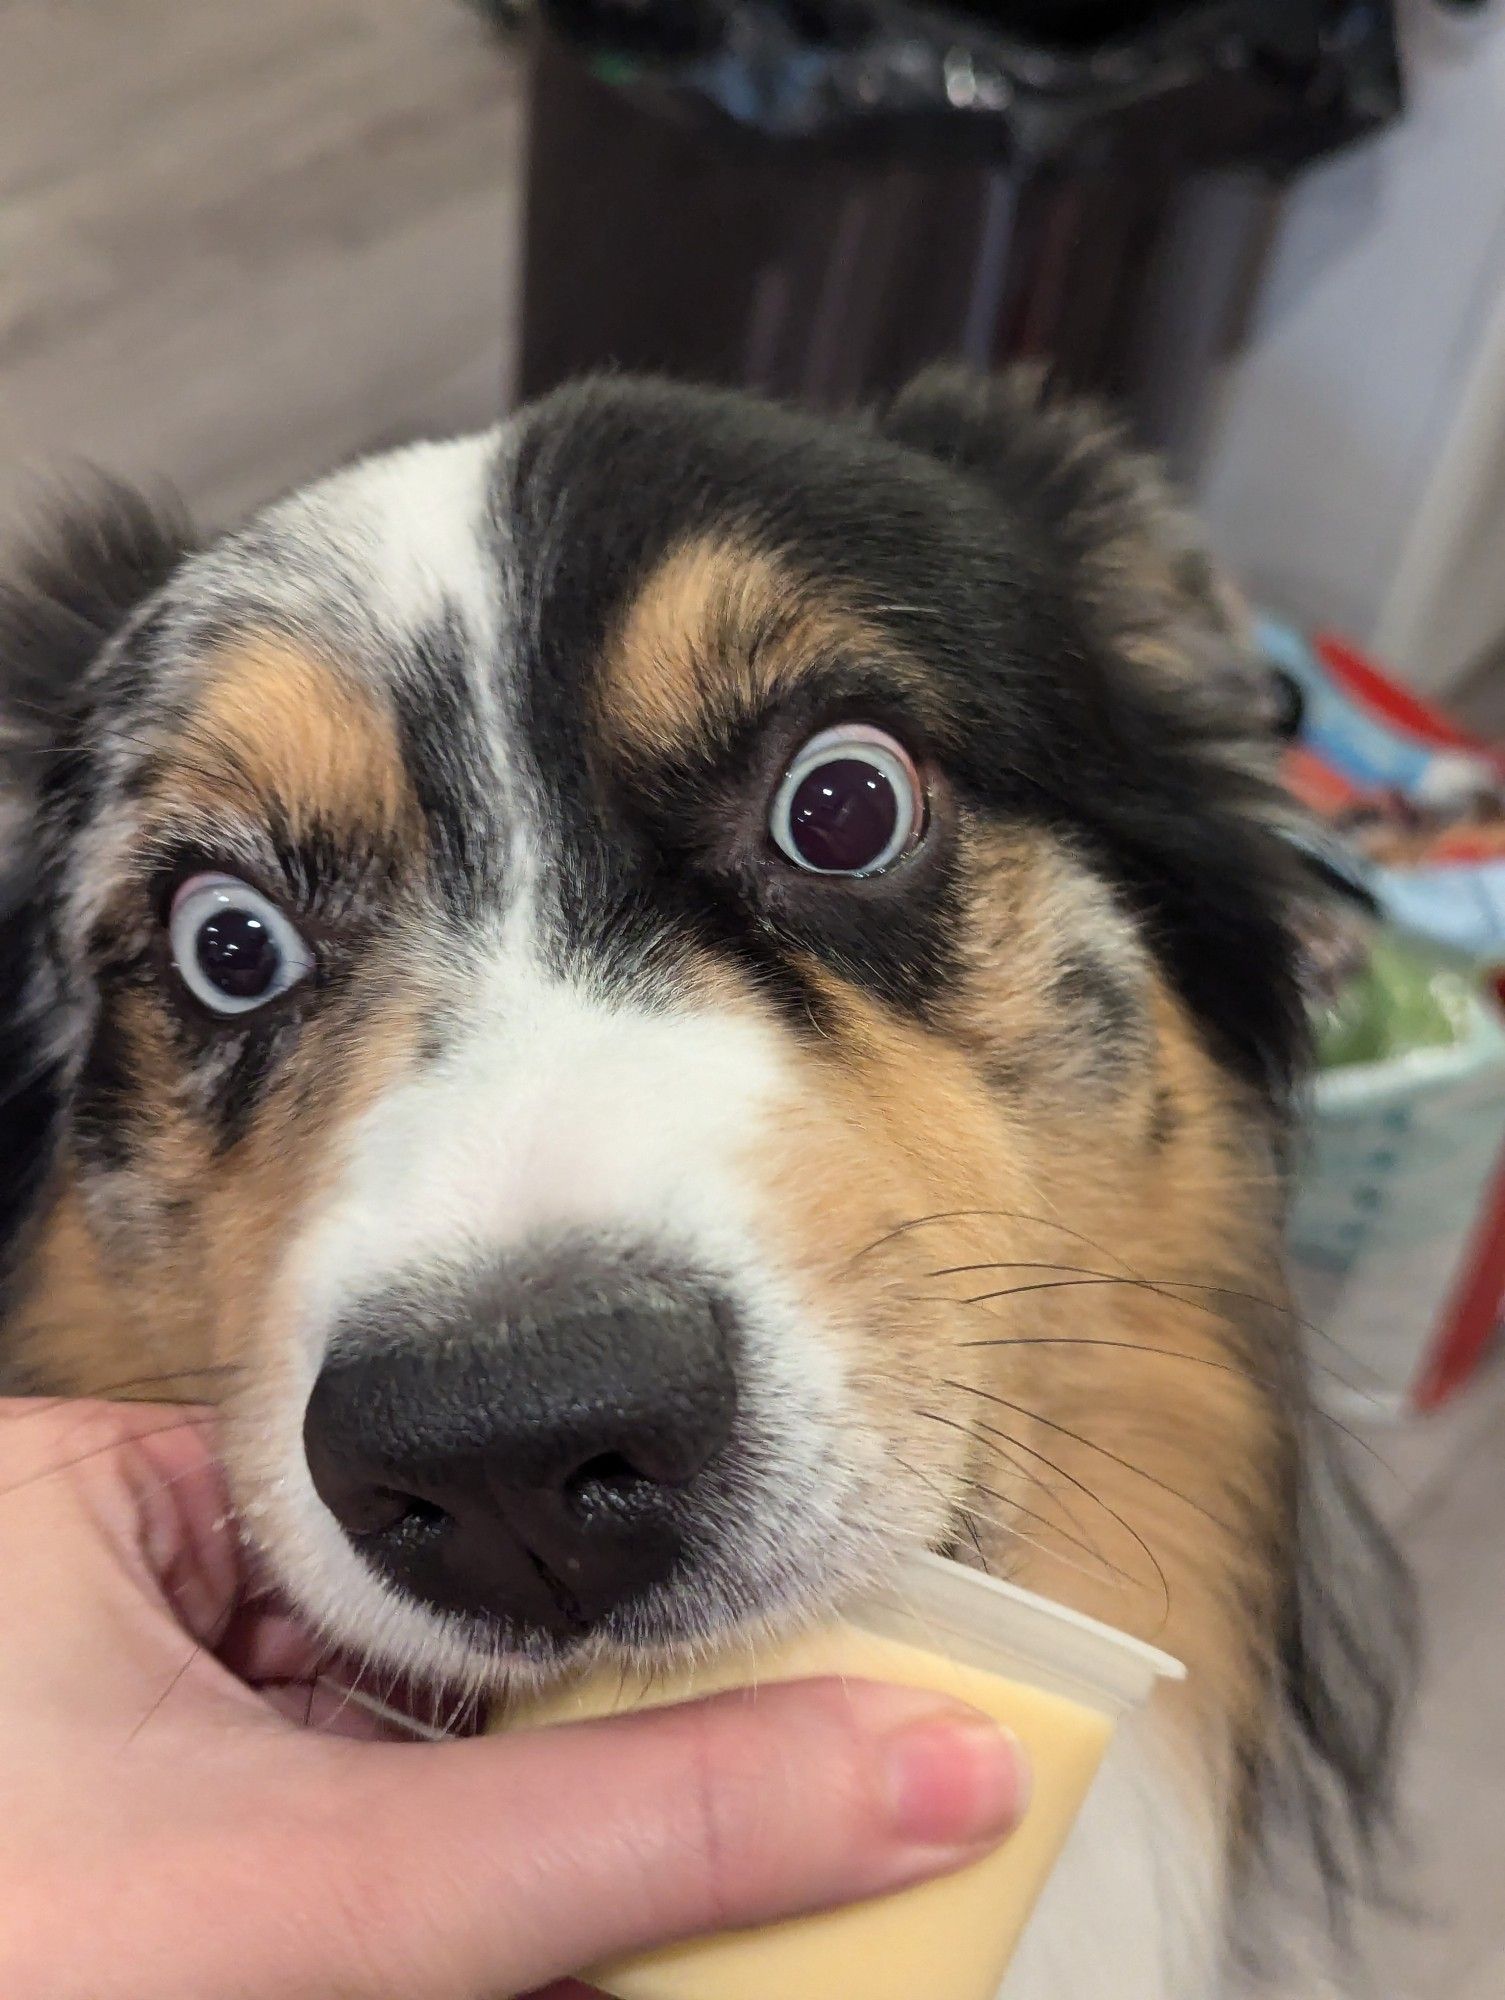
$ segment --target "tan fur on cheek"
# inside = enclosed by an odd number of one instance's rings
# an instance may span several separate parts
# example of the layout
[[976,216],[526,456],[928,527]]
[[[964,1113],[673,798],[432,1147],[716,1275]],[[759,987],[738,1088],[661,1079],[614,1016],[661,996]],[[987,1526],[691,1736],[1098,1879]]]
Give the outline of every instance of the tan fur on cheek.
[[[1265,1699],[1283,1513],[1281,1419],[1257,1346],[1289,1338],[1275,1255],[1275,1200],[1258,1109],[1221,1075],[1169,995],[1152,990],[1128,1113],[1063,1115],[1055,1082],[1041,1099],[992,1090],[975,1055],[830,983],[831,1041],[804,1056],[809,1088],[749,1165],[764,1194],[769,1242],[810,1311],[811,1337],[836,1341],[859,1427],[879,1442],[908,1521],[935,1542],[1170,1649],[1192,1670],[1181,1709],[1232,1782],[1227,1748],[1258,1733]],[[1151,1131],[1155,1103],[1173,1108],[1164,1133]]]
[[56,1196],[26,1265],[22,1297],[6,1333],[24,1377],[49,1390],[80,1395],[138,1396],[150,1400],[224,1401],[246,1382],[275,1383],[289,1372],[291,1327],[275,1310],[274,1286],[284,1253],[338,1168],[342,1135],[392,1078],[412,1062],[429,1011],[426,998],[352,994],[338,1012],[306,1023],[249,1127],[228,1150],[217,1147],[215,1129],[186,1100],[157,1003],[140,1002],[134,1033],[125,1025],[135,1106],[143,1115],[131,1164],[115,1173],[83,1172],[75,1158],[62,1162]]
[[748,1161],[748,1173],[762,1193],[768,1247],[810,1310],[813,1337],[835,1341],[862,1425],[883,1439],[909,1518],[935,1541],[970,1543],[967,1517],[953,1511],[979,1478],[978,1444],[965,1421],[945,1414],[957,1399],[945,1384],[948,1374],[977,1372],[957,1347],[960,1327],[951,1287],[936,1279],[937,1268],[977,1261],[995,1239],[999,1209],[1028,1209],[1034,1182],[1026,1137],[1008,1124],[966,1057],[939,1036],[909,1024],[835,982],[815,974],[834,1025],[831,1039],[803,1056],[805,1089]]

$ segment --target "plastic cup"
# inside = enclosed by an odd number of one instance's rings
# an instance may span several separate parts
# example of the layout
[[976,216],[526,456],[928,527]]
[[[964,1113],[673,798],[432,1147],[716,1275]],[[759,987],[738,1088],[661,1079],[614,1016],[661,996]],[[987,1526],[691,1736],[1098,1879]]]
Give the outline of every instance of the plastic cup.
[[659,1949],[584,1972],[586,1981],[617,2000],[918,2000],[994,2000],[1022,1932],[1124,1714],[1145,1703],[1158,1679],[1184,1677],[1179,1661],[1096,1621],[955,1563],[923,1553],[906,1560],[892,1583],[847,1606],[839,1621],[770,1648],[745,1646],[693,1668],[637,1678],[614,1668],[524,1699],[493,1720],[492,1728],[532,1727],[661,1706],[731,1688],[832,1674],[919,1686],[970,1704],[1012,1729],[1031,1758],[1034,1791],[1023,1823],[997,1851],[953,1875],[845,1908]]

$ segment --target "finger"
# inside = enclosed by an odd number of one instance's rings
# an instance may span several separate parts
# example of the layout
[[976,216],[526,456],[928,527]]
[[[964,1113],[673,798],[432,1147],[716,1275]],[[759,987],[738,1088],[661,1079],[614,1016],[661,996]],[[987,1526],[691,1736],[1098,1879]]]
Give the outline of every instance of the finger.
[[215,1414],[194,1406],[117,1405],[93,1400],[0,1399],[0,1549],[56,1548],[70,1541],[100,1542],[165,1596],[191,1628],[214,1625],[241,1580],[242,1565],[225,1482],[214,1456]]
[[[268,1702],[288,1720],[366,1737],[393,1737],[402,1731],[370,1726],[349,1690],[363,1679],[359,1663],[342,1660],[256,1578],[239,1537],[224,1476],[214,1456],[214,1413],[190,1406],[115,1405],[95,1400],[0,1399],[0,1558],[9,1588],[49,1607],[29,1633],[28,1646],[0,1657],[0,1686],[24,1702],[27,1682],[79,1716],[118,1709],[133,1720],[139,1713],[142,1679],[176,1685],[187,1644],[203,1649],[190,1668],[194,1688],[233,1697],[250,1688],[301,1684]],[[455,1692],[398,1687],[388,1705],[400,1712],[411,1703],[416,1720],[457,1714],[461,1706]],[[99,1676],[97,1656],[106,1643],[117,1670]],[[323,1683],[310,1701],[309,1684]]]
[[0,1560],[10,1589],[48,1607],[23,1652],[7,1653],[2,1665],[12,1674],[28,1673],[44,1682],[96,1651],[103,1635],[135,1634],[148,1652],[187,1631],[193,1639],[208,1636],[221,1620],[239,1585],[241,1561],[224,1489],[209,1447],[213,1418],[201,1409],[9,1400],[0,1403]]
[[1017,1745],[985,1718],[925,1692],[860,1683],[819,1682],[766,1688],[646,1715],[458,1745],[350,1750],[346,1769],[360,1780],[343,1835],[322,1826],[319,1853],[300,1858],[302,1887],[332,1871],[346,1922],[308,1940],[330,1989],[431,2000],[527,1991],[621,1952],[695,1932],[730,1929],[885,1891],[967,1863],[998,1842],[1022,1812],[1027,1787]]
[[[192,1692],[238,1705],[263,1683],[310,1682],[335,1663],[329,1649],[253,1579],[214,1450],[214,1414],[191,1406],[116,1405],[90,1400],[0,1399],[0,1560],[9,1586],[48,1606],[23,1647],[0,1653],[0,1693],[24,1706],[132,1728],[157,1699],[151,1689],[170,1688],[177,1709]],[[338,1708],[319,1695],[311,1705],[304,1697],[272,1704],[291,1721],[324,1724]],[[360,1726],[354,1710],[342,1733],[377,1734]],[[99,1673],[101,1651],[112,1658],[112,1672]]]

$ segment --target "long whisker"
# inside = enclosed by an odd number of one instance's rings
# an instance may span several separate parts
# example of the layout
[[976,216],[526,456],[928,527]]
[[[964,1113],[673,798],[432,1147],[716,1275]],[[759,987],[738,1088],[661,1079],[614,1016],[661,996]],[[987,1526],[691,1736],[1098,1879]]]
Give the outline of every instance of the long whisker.
[[[1216,1308],[1196,1299],[1181,1298],[1182,1292],[1196,1292],[1255,1306],[1290,1322],[1303,1333],[1338,1346],[1323,1328],[1300,1314],[1291,1304],[1240,1288],[1179,1277],[1152,1278],[1126,1269],[1120,1274],[1099,1271],[1091,1267],[1066,1265],[1038,1260],[1013,1260],[962,1264],[930,1271],[926,1276],[936,1278],[984,1272],[1039,1269],[1054,1271],[1107,1284],[1127,1284],[1220,1318]],[[979,1303],[1006,1293],[984,1293],[966,1302]],[[1343,1379],[1339,1372],[1325,1365],[1325,1371]],[[1362,1385],[1355,1380],[1346,1385],[1359,1390]]]
[[978,1481],[972,1481],[967,1491],[981,1494],[994,1501],[1002,1512],[977,1507],[963,1498],[952,1503],[958,1512],[965,1511],[989,1531],[1031,1547],[1081,1574],[1090,1574],[1083,1565],[1074,1563],[1059,1551],[1022,1532],[1017,1524],[1020,1519],[1033,1522],[1040,1530],[1065,1542],[1126,1585],[1142,1587],[1143,1580],[1112,1561],[1093,1543],[1073,1535],[1043,1513],[1020,1504]]
[[[944,1385],[1007,1409],[1029,1421],[1036,1423],[1097,1454],[1144,1481],[1201,1516],[1224,1533],[1234,1533],[1231,1525],[1147,1470],[1099,1443],[1044,1415],[997,1393],[977,1386],[948,1379]],[[1032,1449],[1010,1435],[1010,1442],[1027,1451]]]
[[1013,1521],[1015,1517],[1033,1522],[1044,1531],[1062,1540],[1128,1583],[1138,1583],[1142,1581],[1110,1559],[1093,1543],[1068,1531],[1039,1511],[1022,1505],[979,1482],[973,1482],[971,1490],[982,1493],[1007,1511],[1007,1517],[979,1515],[999,1531],[1014,1534]]
[[155,1716],[159,1714],[202,1654],[214,1657],[224,1642],[242,1602],[242,1591],[238,1588],[232,1592],[228,1603],[208,1640],[193,1640],[188,1656],[153,1703],[132,1729],[123,1747],[128,1748],[135,1742]]
[[977,1528],[977,1523],[993,1533],[1024,1544],[1077,1573],[1099,1580],[1096,1571],[1091,1571],[1018,1529],[1017,1519],[1032,1520],[1046,1532],[1059,1536],[1117,1577],[1131,1584],[1137,1581],[1086,1542],[1077,1540],[1037,1511],[1009,1501],[980,1482],[974,1482],[968,1490],[982,1493],[1010,1512],[1013,1519],[972,1506],[966,1499],[949,1499],[938,1482],[895,1453],[895,1462],[938,1496],[954,1520],[958,1519],[969,1535],[985,1574],[992,1574]]
[[895,1226],[854,1254],[850,1261],[855,1264],[900,1237],[917,1229],[950,1221],[989,1219],[1011,1221],[1050,1229],[1093,1250],[1099,1255],[1121,1264],[1126,1273],[1132,1275],[1132,1269],[1108,1247],[1079,1231],[1055,1220],[1022,1211],[995,1207],[978,1207],[940,1211],[908,1220]]
[[[1036,1491],[1048,1497],[1054,1506],[1060,1510],[1086,1545],[1091,1532],[1074,1507],[1058,1488],[1046,1485],[1035,1468],[1006,1451],[1004,1434],[993,1431],[987,1449],[1010,1471]],[[966,1437],[972,1435],[965,1425],[955,1425]],[[1103,1505],[1094,1495],[1090,1495],[1096,1505]],[[935,1414],[921,1411],[922,1416]],[[935,1417],[936,1421],[952,1421]]]
[[1007,1433],[1001,1433],[986,1425],[970,1426],[940,1413],[922,1410],[917,1415],[959,1431],[968,1438],[974,1438],[980,1433],[999,1438],[1011,1448],[1019,1451],[1047,1466],[1051,1471],[1077,1489],[1090,1501],[1109,1515],[1138,1546],[1154,1570],[1163,1602],[1163,1617],[1169,1618],[1171,1599],[1168,1578],[1162,1564],[1147,1541],[1121,1514],[1083,1482],[1035,1448]]
[[917,1469],[896,1453],[893,1458],[901,1468],[930,1489],[941,1500],[953,1522],[959,1519],[971,1539],[984,1573],[991,1574],[982,1543],[970,1511],[947,1496],[937,1481]]
[[[1094,1583],[1122,1590],[1144,1587],[1144,1580],[1131,1575],[1090,1547],[1086,1550],[1089,1562],[1078,1561],[1036,1534],[1031,1534],[1014,1525],[1005,1526],[989,1514],[958,1504],[958,1511],[968,1513],[984,1527],[995,1533],[1006,1534],[1010,1545],[1030,1550],[1075,1575],[1081,1576]],[[1047,1522],[1045,1532],[1053,1534],[1060,1532]]]
[[178,1688],[204,1649],[200,1642],[194,1640],[186,1658],[145,1713],[131,1730],[123,1747],[128,1748],[133,1744]]
[[[957,1350],[990,1349],[1014,1347],[1040,1347],[1107,1348],[1192,1365],[1249,1380],[1246,1371],[1233,1364],[1179,1350],[1159,1348],[1148,1344],[1099,1337],[1043,1335],[1039,1336],[1002,1336],[985,1339],[969,1339],[956,1342]],[[960,1307],[970,1302],[952,1301]]]
[[[1276,1393],[1290,1388],[1290,1378],[1248,1366],[1149,1344],[1083,1336],[1044,1335],[1040,1336],[1003,1336],[957,1342],[958,1349],[987,1349],[1013,1345],[1106,1347],[1171,1359],[1234,1376]],[[1077,1275],[1007,1287],[961,1299],[931,1293],[917,1297],[915,1303],[948,1305],[962,1309],[986,1306],[1013,1298],[1056,1290],[1121,1286],[1144,1291],[1220,1319],[1215,1309],[1148,1280],[1085,1272]],[[1389,1473],[1393,1471],[1375,1447],[1329,1409],[1314,1401],[1311,1412],[1346,1438],[1372,1462]],[[1004,1264],[971,1268],[1061,1269],[1070,1272],[1073,1268],[1023,1262],[1016,1266]],[[1364,1393],[1360,1384],[1325,1366],[1322,1370],[1358,1394]],[[929,1274],[935,1277],[954,1275],[955,1271],[939,1271]]]
[[[117,1441],[111,1440],[92,1447],[87,1451],[54,1464],[0,1489],[0,1499],[10,1497],[50,1478],[59,1476],[117,1448]],[[181,1418],[173,1422],[132,1434],[128,1442],[137,1443],[185,1429],[204,1428],[218,1421],[216,1412],[207,1412]]]
[[[89,1399],[107,1401],[128,1398],[137,1390],[159,1388],[163,1385],[244,1373],[243,1363],[226,1362],[202,1364],[178,1369],[127,1377],[105,1385],[90,1386]],[[16,1399],[28,1407],[8,1412],[4,1420],[13,1423],[67,1407],[78,1399],[72,1395],[52,1394],[24,1394]]]
[[[1348,1362],[1353,1358],[1323,1326],[1300,1315],[1290,1304],[1231,1287],[1204,1285],[1196,1281],[1175,1279],[1148,1280],[1112,1248],[1089,1235],[1054,1218],[1020,1210],[997,1207],[978,1207],[935,1212],[903,1221],[856,1252],[850,1262],[855,1263],[903,1235],[917,1229],[955,1220],[988,1219],[1016,1222],[1053,1231],[1088,1248],[1118,1268],[1125,1278],[1148,1284],[1180,1285],[1187,1289],[1221,1292],[1235,1299],[1264,1308],[1286,1318],[1311,1337],[1337,1351]],[[951,1267],[957,1272],[968,1269],[1017,1268],[1008,1264]],[[1042,1267],[1063,1270],[1074,1268],[1051,1264]],[[1353,1381],[1347,1385],[1362,1391],[1362,1384]],[[1338,1380],[1344,1379],[1340,1371],[1333,1371]],[[931,1276],[948,1275],[936,1271]],[[1102,1278],[1109,1274],[1093,1273]]]

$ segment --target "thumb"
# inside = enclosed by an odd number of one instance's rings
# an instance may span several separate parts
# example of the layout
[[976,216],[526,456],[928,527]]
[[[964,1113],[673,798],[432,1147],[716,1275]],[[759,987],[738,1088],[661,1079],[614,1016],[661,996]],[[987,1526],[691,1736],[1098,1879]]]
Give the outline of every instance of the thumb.
[[326,1810],[316,1871],[330,1890],[315,1897],[321,1920],[305,1941],[323,1976],[303,1989],[420,2000],[486,2000],[528,1990],[614,1955],[695,1932],[736,1928],[887,1891],[979,1858],[1013,1826],[1025,1805],[1026,1781],[1017,1744],[985,1717],[924,1691],[859,1682],[826,1681],[765,1687],[653,1713],[477,1741],[433,1746],[348,1746],[350,1789],[338,1812],[345,1830],[331,1839]]

